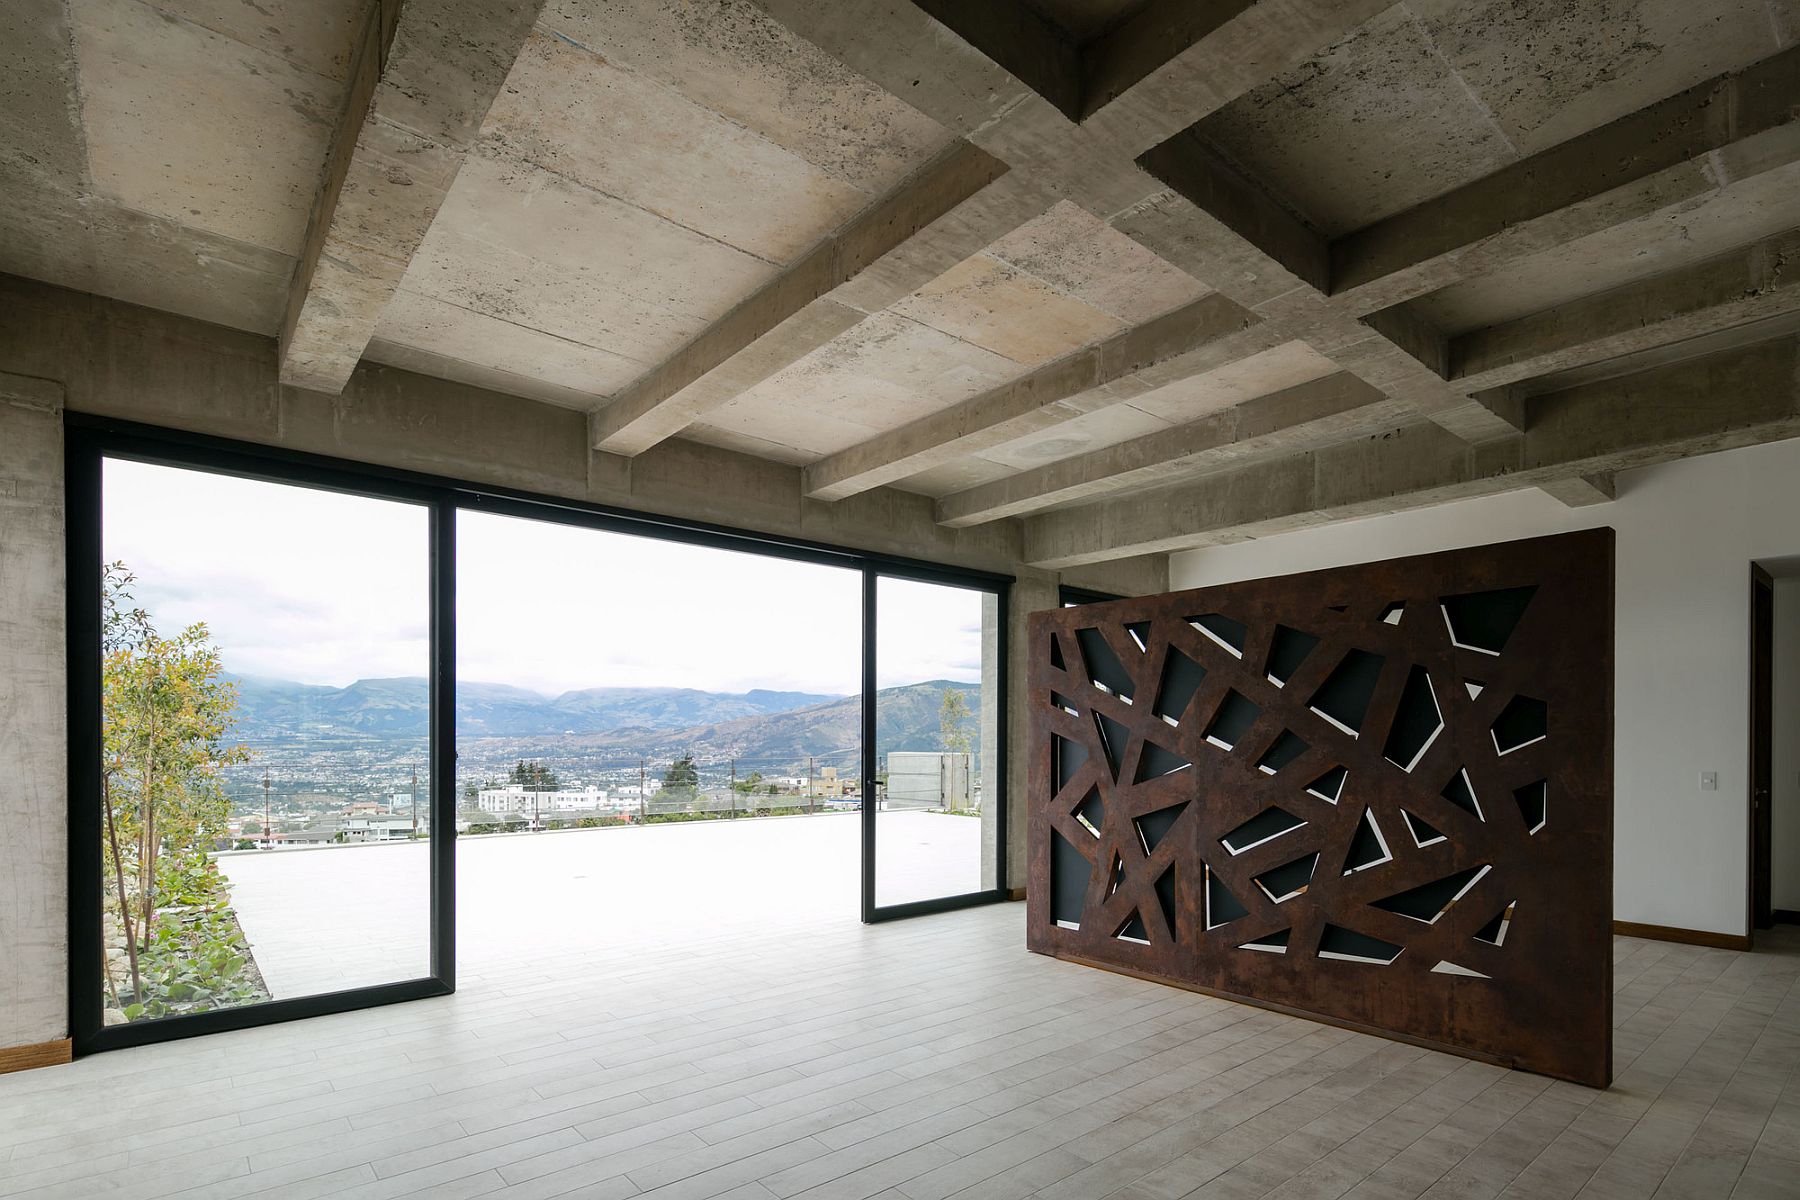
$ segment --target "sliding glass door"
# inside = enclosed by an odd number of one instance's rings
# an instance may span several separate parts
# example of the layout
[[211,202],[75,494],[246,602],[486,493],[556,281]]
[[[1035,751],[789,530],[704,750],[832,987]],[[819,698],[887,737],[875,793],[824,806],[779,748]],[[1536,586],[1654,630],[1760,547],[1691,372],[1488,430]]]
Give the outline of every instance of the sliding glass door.
[[456,983],[458,836],[467,838],[469,954],[477,987],[569,952],[586,936],[719,939],[731,925],[910,916],[1004,898],[1006,578],[840,548],[628,513],[135,425],[71,416],[67,426],[71,1023],[78,1053],[451,993]]
[[449,990],[434,970],[433,669],[433,506],[421,500],[325,488],[296,476],[245,474],[118,453],[88,457],[70,482],[92,489],[98,502],[70,523],[86,544],[70,561],[79,634],[73,717],[88,737],[74,764],[81,802],[72,814],[84,934],[75,965],[79,1036],[86,1045],[124,1044],[266,1020],[251,1009],[301,1015]]
[[865,901],[870,919],[911,914],[994,898],[1000,895],[1004,834],[1001,665],[1004,653],[1005,592],[959,583],[870,571],[864,588],[870,642],[866,649],[873,702],[866,717],[873,800],[865,814],[865,835],[869,840]]

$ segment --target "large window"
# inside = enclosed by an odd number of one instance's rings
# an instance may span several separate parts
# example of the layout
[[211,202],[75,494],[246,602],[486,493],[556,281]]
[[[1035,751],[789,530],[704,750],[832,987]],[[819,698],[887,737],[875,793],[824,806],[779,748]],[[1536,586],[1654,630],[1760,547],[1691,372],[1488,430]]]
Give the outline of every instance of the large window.
[[67,447],[70,631],[72,1027],[81,1052],[451,992],[460,938],[483,984],[543,955],[568,952],[570,931],[628,926],[653,911],[663,938],[687,915],[707,938],[762,908],[793,922],[906,916],[1003,897],[1005,821],[1004,669],[1007,579],[915,562],[624,513],[129,425],[71,417]]

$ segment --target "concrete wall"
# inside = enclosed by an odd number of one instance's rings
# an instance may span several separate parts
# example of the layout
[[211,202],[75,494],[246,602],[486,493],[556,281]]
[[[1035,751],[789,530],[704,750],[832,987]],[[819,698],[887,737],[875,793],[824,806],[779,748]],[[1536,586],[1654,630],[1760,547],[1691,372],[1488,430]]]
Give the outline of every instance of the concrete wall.
[[0,374],[0,780],[0,942],[0,1048],[50,1041],[67,1035],[66,852],[66,724],[62,422],[60,388]]
[[[1534,489],[1172,555],[1171,587],[1186,588],[1604,525],[1618,530],[1615,918],[1622,920],[1734,934],[1746,932],[1749,563],[1800,552],[1800,441],[1788,441],[1700,457],[1619,475],[1617,502],[1573,510]],[[1705,770],[1719,773],[1717,791],[1700,791],[1697,778]]]
[[[1167,560],[1153,556],[1059,574],[1022,566],[1020,528],[1011,520],[961,531],[937,525],[930,498],[883,488],[834,504],[805,498],[799,469],[678,439],[632,459],[590,451],[586,413],[371,364],[359,368],[341,397],[280,386],[273,340],[0,274],[0,377],[31,397],[66,396],[68,411],[116,417],[381,465],[1017,576],[1009,638],[1021,647],[1026,613],[1055,605],[1059,581],[1129,594],[1157,592],[1167,587]],[[0,774],[10,785],[0,797],[0,896],[13,899],[0,913],[0,1047],[66,1034],[65,734],[61,418],[38,399],[34,408],[6,407],[0,421],[0,631]],[[1024,886],[1025,727],[1017,704],[1009,714],[1009,884]],[[1023,655],[1015,651],[1008,676],[1013,696],[1023,694]]]
[[1772,775],[1772,900],[1774,908],[1800,912],[1800,576],[1775,579],[1774,693]]

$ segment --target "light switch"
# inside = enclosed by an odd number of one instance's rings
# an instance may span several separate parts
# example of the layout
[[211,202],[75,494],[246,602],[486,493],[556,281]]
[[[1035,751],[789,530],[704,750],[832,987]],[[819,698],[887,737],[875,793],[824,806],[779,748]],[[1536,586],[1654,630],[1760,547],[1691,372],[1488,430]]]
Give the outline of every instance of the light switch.
[[1718,787],[1718,777],[1716,772],[1707,771],[1699,774],[1699,786],[1701,791],[1716,791]]

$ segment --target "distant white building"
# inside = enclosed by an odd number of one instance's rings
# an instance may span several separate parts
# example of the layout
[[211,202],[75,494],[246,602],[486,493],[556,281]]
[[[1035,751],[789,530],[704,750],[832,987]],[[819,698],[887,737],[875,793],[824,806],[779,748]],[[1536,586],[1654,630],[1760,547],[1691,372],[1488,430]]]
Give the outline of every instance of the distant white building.
[[411,815],[358,814],[345,817],[337,832],[342,841],[351,843],[370,842],[402,841],[411,839],[416,832],[422,836],[427,833],[427,825],[422,821],[416,828]]
[[482,812],[494,815],[517,813],[522,815],[611,811],[623,807],[623,798],[614,800],[606,790],[591,786],[578,789],[563,789],[552,792],[535,790],[520,783],[480,789],[476,803]]

